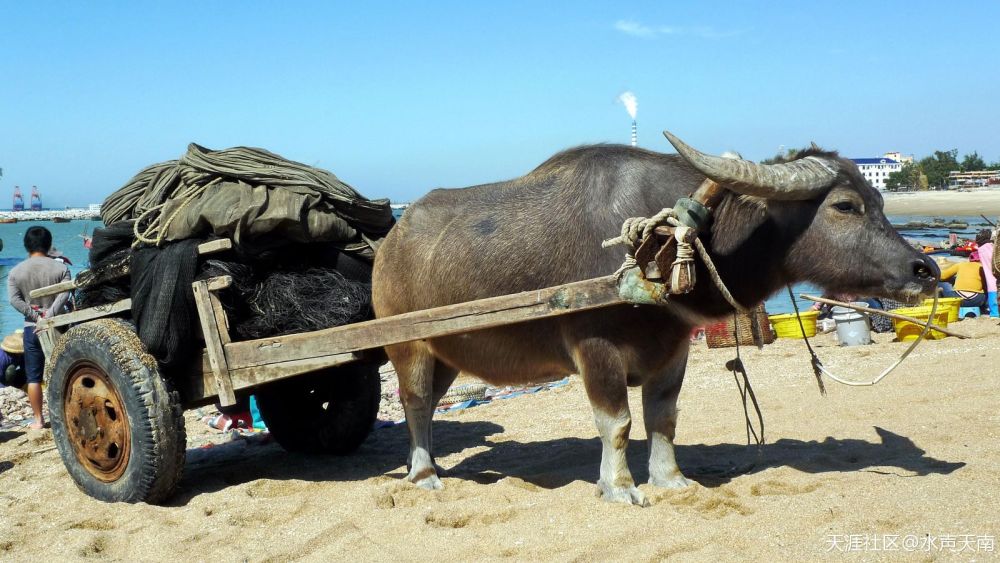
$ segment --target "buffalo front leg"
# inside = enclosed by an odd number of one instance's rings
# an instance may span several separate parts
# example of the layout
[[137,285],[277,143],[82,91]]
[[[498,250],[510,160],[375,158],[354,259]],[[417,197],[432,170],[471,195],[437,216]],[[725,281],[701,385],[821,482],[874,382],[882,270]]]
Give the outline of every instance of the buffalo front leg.
[[437,400],[442,396],[458,373],[436,360],[424,343],[414,342],[387,347],[387,352],[396,369],[399,382],[400,397],[403,404],[410,440],[410,450],[407,464],[409,469],[407,480],[422,488],[433,490],[443,488],[432,454],[432,417]]
[[691,483],[681,472],[675,459],[674,442],[677,419],[677,401],[686,368],[687,352],[685,351],[672,361],[662,372],[646,381],[642,388],[643,404],[643,412],[649,450],[649,483],[654,486],[670,488],[688,487]]
[[645,506],[649,504],[644,495],[636,486],[627,464],[626,453],[631,423],[627,397],[626,373],[624,364],[616,347],[604,340],[593,339],[582,342],[578,347],[576,361],[595,415],[595,421],[602,444],[602,453],[598,486],[603,500]]

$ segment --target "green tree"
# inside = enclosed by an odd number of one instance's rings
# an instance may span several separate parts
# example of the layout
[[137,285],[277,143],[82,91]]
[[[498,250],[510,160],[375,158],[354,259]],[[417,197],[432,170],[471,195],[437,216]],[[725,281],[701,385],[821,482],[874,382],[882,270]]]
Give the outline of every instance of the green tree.
[[986,169],[986,163],[975,150],[973,153],[965,155],[961,163],[961,169],[966,172]]
[[898,171],[890,173],[886,181],[885,187],[887,191],[897,191],[901,189],[910,189],[914,190],[927,189],[927,182],[926,175],[924,175],[919,164],[911,162],[903,163],[902,168]]
[[775,156],[760,161],[761,164],[775,164],[788,162],[794,159],[797,155],[799,151],[796,149],[789,148],[784,155],[780,152],[775,154]]
[[947,185],[949,172],[958,170],[961,168],[957,159],[958,149],[954,149],[949,151],[934,151],[934,155],[926,157],[919,162],[920,167],[927,178],[929,187],[943,188]]

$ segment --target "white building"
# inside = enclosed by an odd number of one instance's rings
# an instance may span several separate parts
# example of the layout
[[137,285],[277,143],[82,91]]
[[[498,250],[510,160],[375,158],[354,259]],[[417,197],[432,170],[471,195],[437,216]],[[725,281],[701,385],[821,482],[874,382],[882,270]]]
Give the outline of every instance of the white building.
[[886,158],[894,160],[900,162],[901,164],[912,163],[914,159],[913,155],[904,155],[897,151],[886,152],[883,156]]
[[851,159],[858,167],[864,177],[872,186],[881,191],[885,189],[885,183],[890,173],[901,170],[903,164],[899,161],[891,158],[881,157],[883,158],[857,158]]

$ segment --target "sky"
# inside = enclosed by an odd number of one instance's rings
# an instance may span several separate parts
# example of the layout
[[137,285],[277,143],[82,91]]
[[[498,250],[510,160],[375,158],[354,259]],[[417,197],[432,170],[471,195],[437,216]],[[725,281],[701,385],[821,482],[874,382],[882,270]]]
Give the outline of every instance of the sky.
[[585,143],[629,141],[631,120],[617,98],[626,89],[638,97],[639,146],[673,153],[660,131],[668,129],[702,151],[717,153],[732,149],[755,161],[812,141],[850,157],[872,157],[894,149],[921,157],[935,150],[977,151],[989,161],[1000,161],[1000,42],[996,35],[1000,2],[878,2],[519,2],[19,2],[0,0],[0,207],[7,208],[14,184],[26,191],[37,185],[48,208],[98,203],[146,165],[179,157],[191,141],[215,149],[241,145],[262,147],[299,162],[327,168],[367,196],[410,202],[435,187],[459,187],[518,177],[560,150]]

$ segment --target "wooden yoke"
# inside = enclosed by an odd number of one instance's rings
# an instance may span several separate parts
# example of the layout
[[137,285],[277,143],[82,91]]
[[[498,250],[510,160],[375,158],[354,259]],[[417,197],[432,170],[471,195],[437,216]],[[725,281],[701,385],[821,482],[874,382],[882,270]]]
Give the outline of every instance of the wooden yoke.
[[645,279],[666,284],[669,294],[680,294],[689,292],[694,287],[695,277],[693,244],[700,231],[710,219],[711,213],[721,200],[726,189],[710,179],[706,179],[689,198],[683,198],[674,205],[674,216],[680,226],[657,226],[653,235],[642,241],[635,254],[636,260]]

